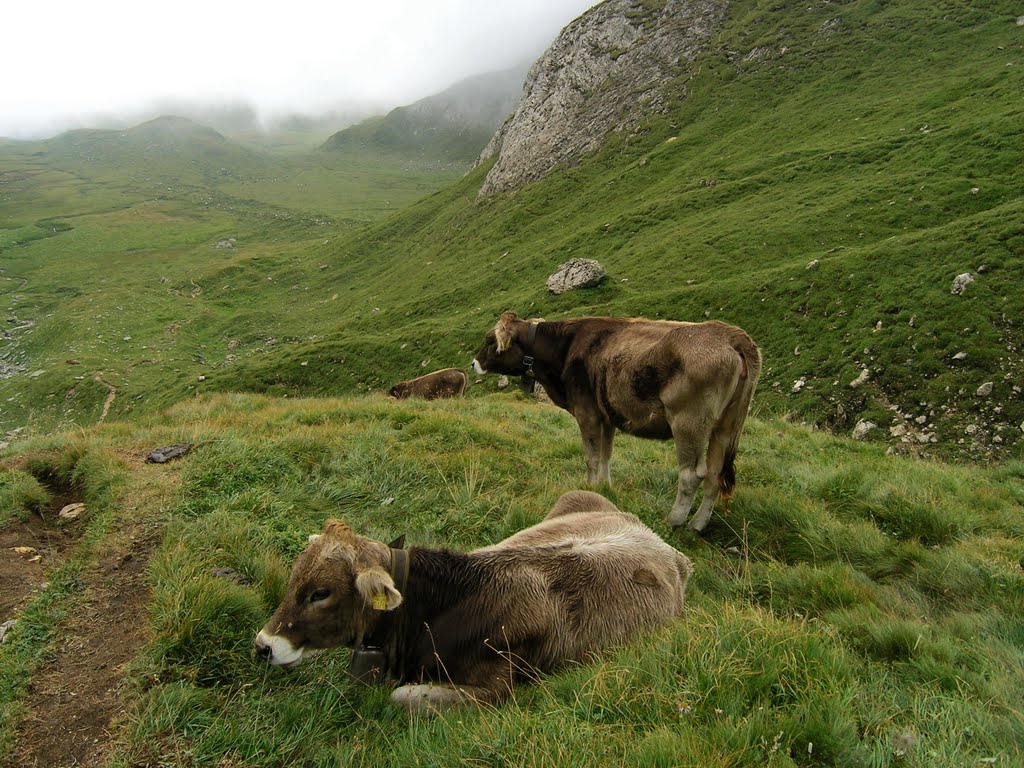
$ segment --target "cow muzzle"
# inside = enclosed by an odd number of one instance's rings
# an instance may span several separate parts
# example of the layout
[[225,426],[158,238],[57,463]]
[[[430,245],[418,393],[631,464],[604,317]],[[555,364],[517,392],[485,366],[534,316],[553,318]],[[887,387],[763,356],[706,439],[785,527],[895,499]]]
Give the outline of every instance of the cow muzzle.
[[275,635],[270,635],[261,630],[257,635],[254,641],[254,648],[257,655],[271,665],[289,667],[296,665],[301,661],[303,653],[301,649],[297,648],[286,638]]
[[472,366],[474,370],[477,374],[482,375],[486,374],[487,372],[475,357],[472,362]]

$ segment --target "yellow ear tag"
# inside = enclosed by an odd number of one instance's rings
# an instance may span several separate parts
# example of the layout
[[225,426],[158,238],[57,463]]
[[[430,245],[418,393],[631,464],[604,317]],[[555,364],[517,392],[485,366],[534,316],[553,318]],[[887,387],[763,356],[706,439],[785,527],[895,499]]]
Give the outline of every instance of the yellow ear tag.
[[387,607],[387,598],[386,594],[382,593],[373,596],[372,603],[373,610],[384,611]]

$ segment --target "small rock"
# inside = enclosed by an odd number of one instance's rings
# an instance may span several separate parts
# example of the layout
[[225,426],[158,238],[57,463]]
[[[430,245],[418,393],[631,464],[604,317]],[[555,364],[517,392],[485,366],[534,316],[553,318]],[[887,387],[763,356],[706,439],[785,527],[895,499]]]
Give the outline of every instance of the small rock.
[[738,559],[742,559],[743,555],[742,551],[736,546],[730,546],[725,549],[724,552],[727,556]]
[[216,243],[215,248],[220,249],[229,249],[234,247],[235,239],[231,238],[226,240],[221,240]]
[[187,454],[193,447],[194,443],[181,443],[155,449],[146,457],[146,462],[153,463],[163,463],[178,458]]
[[882,330],[883,325],[882,321],[878,321],[875,325],[873,331],[874,332],[876,333]]
[[916,423],[923,425],[927,422],[927,417],[926,415],[923,415],[919,416],[915,419]]
[[992,393],[994,386],[993,382],[989,381],[982,384],[976,391],[976,395],[980,397],[988,397]]
[[858,376],[847,385],[851,388],[857,388],[867,382],[870,377],[870,369],[864,368]]
[[65,506],[58,512],[58,518],[65,520],[77,520],[85,510],[85,503],[73,503]]
[[965,429],[965,433],[969,435],[975,435],[978,431],[978,427],[973,424],[969,424]]
[[970,194],[975,195],[979,194],[981,188],[977,187],[972,187],[970,190]]
[[954,354],[952,359],[958,361],[966,359],[969,354],[963,351]]
[[806,265],[805,270],[811,270],[816,269],[820,263],[818,259],[813,259]]
[[212,574],[214,577],[228,580],[240,585],[245,586],[251,585],[253,582],[252,578],[233,569],[228,567],[220,567],[213,569]]
[[206,379],[205,375],[200,375],[197,377],[197,381],[200,382],[204,382]]
[[799,393],[804,387],[806,383],[806,377],[802,376],[800,379],[796,380],[792,386],[791,393]]
[[955,276],[951,289],[951,295],[962,295],[965,291],[968,285],[976,281],[969,271]]
[[909,731],[894,733],[892,740],[894,753],[900,757],[906,756],[915,746],[917,742],[917,738],[915,734]]
[[855,426],[852,433],[852,438],[855,440],[864,440],[870,432],[878,426],[877,424],[871,421],[859,420]]
[[1016,25],[1019,26],[1024,26],[1024,15],[1017,17],[1016,21]]
[[17,546],[12,548],[15,553],[26,557],[35,555],[37,551],[34,547],[28,546]]
[[13,628],[17,624],[16,620],[12,619],[0,623],[0,643],[3,642],[9,630]]
[[498,377],[497,384],[498,389],[502,389],[506,388],[510,385],[510,381],[508,376],[502,376]]
[[908,323],[910,327],[916,327],[917,317],[916,315],[912,315]]
[[595,287],[601,283],[606,277],[606,271],[600,263],[591,259],[574,258],[562,264],[547,280],[547,289],[549,293],[556,295],[572,290]]

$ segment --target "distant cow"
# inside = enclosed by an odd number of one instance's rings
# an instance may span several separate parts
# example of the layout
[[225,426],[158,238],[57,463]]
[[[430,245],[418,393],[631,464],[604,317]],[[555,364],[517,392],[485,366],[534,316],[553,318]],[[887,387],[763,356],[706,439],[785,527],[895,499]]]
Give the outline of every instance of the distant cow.
[[400,382],[391,388],[388,395],[401,399],[412,397],[420,397],[428,400],[442,398],[461,397],[464,393],[468,378],[466,372],[457,368],[446,368],[409,381]]
[[363,657],[373,658],[386,681],[400,685],[390,698],[413,712],[433,710],[460,703],[494,703],[506,697],[516,683],[587,658],[593,652],[628,641],[642,631],[663,625],[681,614],[691,563],[632,515],[619,511],[611,502],[596,493],[577,491],[563,495],[542,522],[494,545],[468,553],[414,547],[406,551],[357,535],[342,521],[330,520],[294,563],[285,599],[255,639],[256,652],[271,664],[290,668],[314,651],[342,646],[353,648],[353,673]]
[[652,321],[640,318],[585,317],[558,322],[524,321],[513,312],[504,312],[486,338],[472,365],[481,374],[490,372],[535,377],[555,404],[573,414],[580,428],[590,484],[610,482],[609,463],[616,429],[642,438],[674,439],[679,467],[677,498],[666,520],[675,527],[686,523],[699,480],[704,480],[704,500],[687,527],[699,532],[705,528],[720,493],[727,501],[735,485],[734,460],[742,428],[761,371],[760,350],[743,330],[717,321],[698,323]]

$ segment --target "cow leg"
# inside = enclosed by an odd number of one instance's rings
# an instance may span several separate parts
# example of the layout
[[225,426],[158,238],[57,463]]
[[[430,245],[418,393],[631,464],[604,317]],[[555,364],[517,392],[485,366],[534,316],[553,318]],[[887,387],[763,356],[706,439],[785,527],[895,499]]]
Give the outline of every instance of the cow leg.
[[411,713],[429,715],[458,706],[489,704],[500,700],[501,696],[494,690],[480,686],[459,686],[441,683],[417,684],[400,686],[393,691],[390,698],[392,702],[406,709]]
[[615,433],[615,428],[612,424],[602,423],[600,428],[598,481],[610,485],[610,458],[612,453],[613,441]]
[[[583,420],[577,419],[580,428],[587,469],[587,480],[590,485],[596,485],[607,479],[602,474],[602,450],[603,440],[601,423],[595,419],[591,420]],[[610,450],[610,438],[609,440],[609,452]]]
[[720,475],[723,465],[724,456],[729,437],[720,428],[711,437],[708,449],[706,466],[707,470],[703,481],[704,493],[701,505],[686,527],[691,530],[699,533],[705,528],[711,516],[720,494]]
[[690,511],[697,486],[707,474],[707,466],[704,453],[710,430],[704,429],[700,423],[695,423],[684,415],[672,422],[672,431],[675,442],[679,471],[678,478],[677,497],[666,519],[671,526],[678,527],[685,523]]
[[720,493],[718,474],[708,473],[703,480],[704,492],[702,502],[698,510],[687,525],[688,529],[699,533],[705,528],[710,518]]

